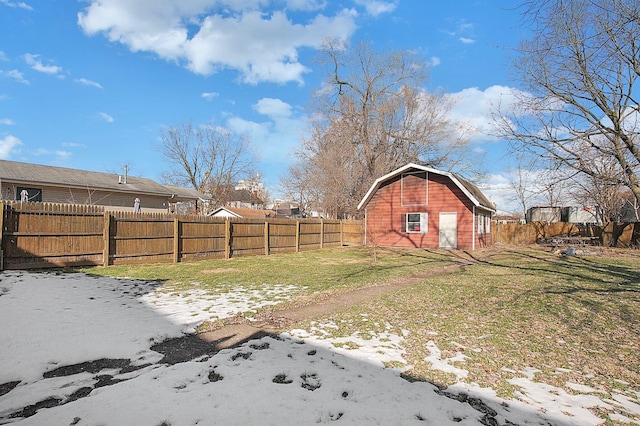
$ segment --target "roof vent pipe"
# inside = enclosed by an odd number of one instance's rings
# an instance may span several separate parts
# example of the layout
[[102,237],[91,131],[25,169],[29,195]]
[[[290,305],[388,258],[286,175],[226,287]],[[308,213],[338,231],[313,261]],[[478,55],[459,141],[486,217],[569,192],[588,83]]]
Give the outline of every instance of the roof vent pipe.
[[124,165],[124,182],[122,183],[127,184],[127,178],[128,170],[128,166],[126,165]]

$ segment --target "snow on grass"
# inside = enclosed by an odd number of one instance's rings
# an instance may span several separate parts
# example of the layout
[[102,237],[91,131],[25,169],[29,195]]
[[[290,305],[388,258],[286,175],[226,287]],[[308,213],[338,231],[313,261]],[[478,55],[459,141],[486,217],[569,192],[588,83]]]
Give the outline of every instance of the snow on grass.
[[259,289],[249,289],[238,287],[223,293],[213,294],[203,289],[192,289],[175,293],[164,291],[156,291],[143,295],[140,299],[162,316],[171,322],[188,326],[187,330],[191,332],[195,331],[195,327],[205,321],[213,321],[230,317],[238,313],[253,312],[265,306],[275,305],[291,298],[292,295],[301,289],[292,285],[266,285]]
[[403,356],[405,351],[401,344],[405,337],[386,332],[382,332],[371,336],[371,332],[367,332],[367,338],[362,337],[363,333],[358,332],[346,337],[331,337],[331,330],[338,328],[333,322],[312,322],[313,326],[309,331],[298,329],[291,330],[290,335],[303,339],[315,345],[340,354],[346,355],[383,367],[390,365],[398,365],[397,371],[403,371],[409,368]]
[[[425,383],[410,383],[398,377],[398,371],[383,368],[372,353],[363,358],[346,356],[331,347],[323,347],[290,335],[251,341],[238,348],[223,350],[212,356],[170,365],[159,363],[159,355],[150,350],[151,344],[167,337],[180,335],[192,326],[191,316],[174,317],[189,320],[180,326],[139,299],[155,289],[153,284],[83,276],[8,272],[1,275],[3,292],[0,298],[0,339],[7,343],[0,352],[2,384],[13,380],[21,382],[0,397],[0,423],[80,425],[161,425],[225,424],[230,425],[263,424],[293,425],[322,423],[340,420],[341,424],[418,424],[425,418],[433,424],[458,423],[464,425],[478,425],[482,414],[469,405],[436,394],[433,386]],[[143,358],[148,365],[138,369],[108,367],[50,377],[51,373],[71,364],[92,361],[104,358],[125,358],[138,365]],[[390,352],[400,351],[392,336],[384,336],[378,344],[390,347]],[[51,406],[37,409],[37,403]]]
[[[583,425],[599,425],[605,423],[604,419],[595,415],[592,410],[599,408],[609,412],[608,419],[622,423],[628,423],[632,421],[623,412],[637,416],[640,412],[640,406],[629,397],[618,393],[610,394],[610,398],[591,395],[597,392],[607,394],[607,392],[568,382],[565,386],[577,392],[573,395],[562,388],[535,381],[535,375],[540,370],[530,367],[522,371],[505,370],[518,376],[507,381],[520,389],[516,393],[519,401],[508,401],[509,406],[522,408],[522,403],[537,410],[540,417],[553,424],[582,426]],[[428,341],[427,346],[431,354],[427,359],[431,364],[432,368],[457,375],[457,383],[447,389],[458,392],[464,392],[486,400],[495,400],[495,393],[492,389],[480,388],[476,383],[466,383],[461,380],[467,377],[466,370],[460,367],[467,357],[458,352],[456,356],[444,359],[441,358],[441,352],[433,341]],[[527,418],[523,418],[515,423],[526,422]],[[511,415],[510,420],[514,421],[515,417]]]
[[[339,422],[343,425],[486,424],[487,414],[501,423],[529,424],[590,425],[604,422],[586,409],[596,406],[616,411],[609,418],[619,422],[628,421],[621,409],[633,414],[638,402],[626,395],[615,394],[605,401],[586,389],[572,388],[580,395],[570,395],[558,389],[534,382],[535,370],[515,373],[514,383],[522,389],[521,401],[505,401],[496,397],[495,391],[460,382],[443,391],[425,382],[409,382],[399,376],[408,367],[404,360],[403,335],[393,334],[391,325],[373,324],[349,336],[333,337],[336,324],[315,322],[308,330],[295,330],[281,335],[250,341],[239,347],[173,365],[162,363],[162,355],[150,349],[154,343],[190,332],[196,322],[210,315],[227,315],[256,308],[271,296],[232,294],[214,310],[208,295],[192,292],[175,297],[156,292],[159,283],[91,277],[81,274],[59,275],[50,273],[6,272],[0,275],[0,417],[0,424],[41,425],[176,425],[213,424],[237,425],[256,424],[291,425]],[[436,345],[430,345],[435,368],[449,368],[455,362],[461,379],[465,358],[440,359]],[[65,366],[105,359],[85,371],[69,369]]]
[[458,381],[467,377],[468,371],[457,367],[452,364],[455,362],[462,362],[469,358],[461,352],[456,352],[456,355],[453,357],[442,359],[442,352],[437,346],[434,341],[429,341],[426,345],[431,355],[425,359],[430,362],[433,369],[453,374],[455,375]]

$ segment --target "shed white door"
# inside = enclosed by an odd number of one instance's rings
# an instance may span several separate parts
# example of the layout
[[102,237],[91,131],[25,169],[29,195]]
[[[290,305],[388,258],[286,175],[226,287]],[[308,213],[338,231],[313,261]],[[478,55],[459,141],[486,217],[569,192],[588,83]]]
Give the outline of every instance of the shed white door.
[[443,213],[441,212],[439,216],[439,247],[445,249],[453,249],[457,248],[457,213]]

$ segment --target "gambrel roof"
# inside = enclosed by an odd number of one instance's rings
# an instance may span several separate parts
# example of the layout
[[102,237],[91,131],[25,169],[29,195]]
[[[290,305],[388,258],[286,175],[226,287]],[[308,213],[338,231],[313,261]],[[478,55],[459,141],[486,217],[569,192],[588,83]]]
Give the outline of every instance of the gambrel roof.
[[468,198],[476,207],[479,207],[495,213],[495,206],[482,192],[479,188],[470,182],[452,173],[439,170],[413,163],[408,164],[385,175],[377,179],[366,194],[358,206],[358,210],[364,209],[373,196],[383,183],[387,181],[411,170],[417,170],[448,177]]
[[175,201],[184,201],[209,198],[192,189],[162,185],[150,179],[133,176],[126,176],[110,173],[105,173],[58,167],[33,164],[12,161],[0,160],[0,182],[4,180],[26,185],[38,185],[101,190],[137,194],[145,194],[157,196],[164,196]]

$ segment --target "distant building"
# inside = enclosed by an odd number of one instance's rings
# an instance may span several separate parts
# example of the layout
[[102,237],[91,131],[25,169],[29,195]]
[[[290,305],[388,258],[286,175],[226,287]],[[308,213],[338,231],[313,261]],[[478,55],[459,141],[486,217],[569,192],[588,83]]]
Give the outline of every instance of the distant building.
[[526,222],[540,222],[555,223],[559,222],[574,223],[584,223],[595,224],[600,223],[597,212],[597,208],[593,207],[588,207],[568,206],[562,207],[536,206],[528,209],[526,215]]
[[238,208],[259,209],[264,209],[266,203],[259,197],[257,192],[253,192],[246,189],[234,189],[229,193],[225,206],[230,207]]
[[534,222],[541,222],[554,223],[562,221],[562,207],[540,206],[534,206],[536,207],[531,207],[527,210],[525,218],[527,223]]
[[525,219],[521,213],[517,213],[502,211],[498,211],[492,216],[492,220],[497,223],[521,223],[521,224],[525,223]]
[[213,217],[236,218],[271,218],[276,217],[276,212],[272,210],[268,210],[247,208],[225,207],[221,207],[208,214]]
[[298,202],[284,200],[280,199],[277,199],[273,202],[268,204],[268,208],[273,210],[276,212],[276,216],[280,218],[290,218],[294,219],[303,217],[302,210]]
[[562,222],[573,223],[583,223],[596,224],[600,222],[598,214],[598,209],[594,207],[587,207],[570,206],[562,208]]

